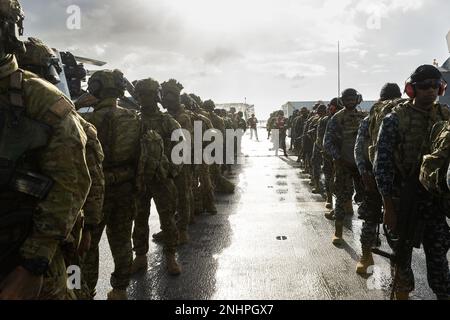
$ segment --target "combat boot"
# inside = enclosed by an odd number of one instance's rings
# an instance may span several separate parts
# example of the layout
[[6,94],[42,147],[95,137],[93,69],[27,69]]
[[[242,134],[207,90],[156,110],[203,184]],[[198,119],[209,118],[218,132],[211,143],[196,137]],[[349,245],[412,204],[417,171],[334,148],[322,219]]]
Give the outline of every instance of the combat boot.
[[327,192],[326,208],[328,209],[332,209],[333,207],[333,197],[331,192]]
[[367,274],[367,271],[369,267],[374,265],[373,254],[372,256],[371,248],[363,248],[362,251],[362,255],[360,260],[357,265],[356,269],[356,273],[361,274]]
[[395,292],[395,300],[409,300],[409,292]]
[[190,239],[189,235],[187,231],[184,230],[179,232],[179,238],[178,245],[183,245],[189,243]]
[[333,209],[332,211],[329,211],[331,212],[325,214],[325,218],[329,220],[335,220],[335,213]]
[[118,300],[128,300],[127,290],[114,289],[107,294],[107,300],[117,301]]
[[352,200],[347,201],[344,205],[344,210],[345,214],[349,216],[353,216],[354,214],[353,205]]
[[177,261],[175,255],[175,253],[166,253],[166,259],[167,269],[169,274],[175,276],[182,274],[180,273],[182,272],[181,267]]
[[334,245],[338,246],[342,245],[344,241],[343,238],[343,222],[339,221],[336,221],[335,226],[335,233],[332,242]]
[[160,231],[160,232],[153,234],[152,237],[155,241],[160,242],[158,241],[163,241],[164,237],[164,235],[163,231]]
[[148,264],[147,255],[136,255],[135,259],[133,261],[130,272],[131,274],[135,274],[140,272],[142,271],[146,271],[147,269]]
[[320,182],[318,180],[314,180],[313,182],[313,186],[312,193],[315,194],[319,194],[321,193],[321,189]]

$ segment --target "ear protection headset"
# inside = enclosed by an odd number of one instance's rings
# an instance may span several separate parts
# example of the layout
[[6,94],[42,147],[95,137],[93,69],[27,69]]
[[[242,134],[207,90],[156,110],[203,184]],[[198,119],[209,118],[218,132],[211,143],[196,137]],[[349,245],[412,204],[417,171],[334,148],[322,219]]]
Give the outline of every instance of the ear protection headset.
[[[362,94],[361,94],[357,91],[355,89],[357,100],[357,105],[359,105],[363,102],[363,98]],[[338,99],[338,103],[340,106],[344,106],[343,99],[345,91],[344,91],[341,98]]]
[[[404,92],[412,99],[414,99],[416,96],[416,90],[415,86],[412,81],[411,77],[406,81],[405,86],[405,90]],[[442,82],[441,85],[439,89],[438,95],[440,96],[444,96],[448,85],[446,81],[442,79],[441,78]]]

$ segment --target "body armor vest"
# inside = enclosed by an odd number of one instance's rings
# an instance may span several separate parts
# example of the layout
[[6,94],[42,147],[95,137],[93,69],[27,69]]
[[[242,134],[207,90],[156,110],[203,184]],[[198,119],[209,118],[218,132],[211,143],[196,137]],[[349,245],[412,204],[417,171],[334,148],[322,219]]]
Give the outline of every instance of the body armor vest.
[[398,145],[396,146],[394,154],[396,167],[403,178],[418,173],[422,160],[423,155],[429,153],[430,145],[429,135],[433,127],[437,122],[447,120],[449,113],[444,107],[438,104],[434,105],[429,111],[422,111],[415,108],[410,104],[406,103],[398,106],[393,109],[393,113],[397,114],[399,121],[399,128]]
[[351,163],[355,163],[354,154],[354,149],[359,128],[360,124],[364,117],[363,113],[356,111],[348,111],[344,109],[337,113],[336,116],[341,129],[341,155],[342,159],[346,161]]

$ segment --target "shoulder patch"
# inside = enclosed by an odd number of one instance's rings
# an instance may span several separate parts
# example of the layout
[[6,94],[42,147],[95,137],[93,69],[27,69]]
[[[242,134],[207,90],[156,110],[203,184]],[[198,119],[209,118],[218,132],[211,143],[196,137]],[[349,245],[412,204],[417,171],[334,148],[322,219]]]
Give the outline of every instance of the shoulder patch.
[[48,109],[44,114],[42,120],[47,124],[51,126],[55,125],[59,122],[64,119],[71,113],[73,109],[71,104],[63,97],[62,96],[59,100],[50,107]]
[[48,110],[61,119],[64,119],[73,109],[71,104],[66,101],[64,97],[62,97],[48,109]]

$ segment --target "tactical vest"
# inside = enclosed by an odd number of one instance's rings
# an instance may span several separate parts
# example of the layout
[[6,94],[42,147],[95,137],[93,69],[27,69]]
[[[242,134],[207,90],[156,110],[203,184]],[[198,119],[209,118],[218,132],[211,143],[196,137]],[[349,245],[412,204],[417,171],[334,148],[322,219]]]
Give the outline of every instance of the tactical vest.
[[344,109],[335,114],[335,116],[341,129],[341,135],[340,139],[341,143],[341,155],[342,159],[350,163],[355,163],[354,154],[354,149],[359,128],[361,122],[364,118],[364,116],[361,112],[357,111],[348,111]]
[[136,167],[139,154],[141,129],[141,125],[138,116],[135,112],[115,106],[107,107],[106,113],[101,113],[102,110],[97,111],[90,114],[85,114],[86,120],[91,123],[97,128],[98,134],[98,138],[102,145],[105,157],[103,165],[105,176],[105,182],[107,187],[123,185],[125,183],[130,183],[134,184],[136,181]]
[[450,161],[450,123],[446,121],[444,122],[438,122],[433,128],[431,135],[432,146],[431,147],[431,154],[424,155],[420,173],[420,180],[422,184],[429,192],[438,196],[447,196],[450,200],[450,191],[447,185],[447,172]]
[[399,105],[394,108],[392,112],[397,115],[399,120],[398,141],[398,145],[395,147],[394,156],[396,167],[402,177],[405,178],[418,173],[422,160],[423,155],[428,154],[430,149],[430,133],[434,125],[438,122],[448,120],[449,116],[448,108],[436,103],[430,111],[423,111],[413,108],[411,103],[407,102]]
[[47,145],[51,135],[51,123],[37,121],[26,116],[26,107],[24,103],[23,88],[23,71],[19,70],[10,75],[9,96],[8,102],[0,101],[0,279],[19,263],[18,251],[31,230],[33,215],[39,200],[43,200],[49,192],[53,184],[52,180],[41,174],[36,159],[36,154],[39,150]]
[[396,99],[394,100],[380,101],[374,104],[370,111],[369,118],[369,146],[368,148],[369,160],[373,166],[377,147],[378,134],[382,124],[383,120],[392,110],[395,106],[409,100],[403,99]]

